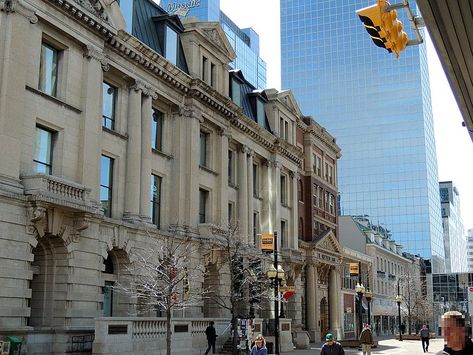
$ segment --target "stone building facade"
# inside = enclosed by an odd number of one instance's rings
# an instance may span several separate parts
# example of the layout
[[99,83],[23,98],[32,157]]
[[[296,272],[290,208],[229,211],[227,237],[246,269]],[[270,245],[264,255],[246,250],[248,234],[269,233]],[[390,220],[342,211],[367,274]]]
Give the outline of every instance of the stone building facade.
[[[169,15],[151,1],[135,0],[137,16],[143,16],[143,27],[134,29],[137,35],[124,32],[125,23],[117,3],[97,0],[0,1],[0,147],[4,153],[0,155],[0,255],[2,287],[0,291],[0,333],[21,336],[28,354],[61,354],[71,349],[73,336],[94,335],[96,319],[103,317],[124,317],[138,315],[136,299],[113,292],[113,284],[126,281],[136,251],[177,236],[186,236],[201,259],[194,261],[210,270],[206,277],[219,278],[219,268],[202,249],[232,221],[238,221],[240,232],[252,247],[259,248],[258,234],[277,231],[287,285],[295,285],[296,295],[287,304],[287,315],[294,329],[309,330],[313,341],[331,329],[341,338],[340,292],[342,253],[337,234],[336,203],[336,163],[341,153],[333,138],[320,126],[302,115],[290,91],[255,90],[238,71],[227,71],[235,55],[218,23],[181,22],[177,16]],[[188,310],[187,317],[230,317],[225,311],[211,307],[202,300],[201,304]],[[315,181],[325,189],[315,213]],[[320,175],[308,158],[322,156]],[[204,278],[190,286],[198,289],[208,281]],[[304,204],[312,209],[307,215]]]

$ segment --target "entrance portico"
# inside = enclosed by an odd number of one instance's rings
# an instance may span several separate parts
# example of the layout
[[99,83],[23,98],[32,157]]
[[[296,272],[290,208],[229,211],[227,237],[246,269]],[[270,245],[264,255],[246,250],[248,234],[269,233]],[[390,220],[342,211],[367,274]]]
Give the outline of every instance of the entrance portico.
[[309,333],[311,341],[318,341],[324,337],[329,332],[333,333],[338,340],[343,337],[340,323],[341,317],[341,287],[340,270],[342,259],[341,248],[339,243],[332,231],[326,231],[320,235],[317,239],[312,242],[308,242],[300,241],[300,248],[305,252],[306,299],[305,309],[306,307],[306,329]]

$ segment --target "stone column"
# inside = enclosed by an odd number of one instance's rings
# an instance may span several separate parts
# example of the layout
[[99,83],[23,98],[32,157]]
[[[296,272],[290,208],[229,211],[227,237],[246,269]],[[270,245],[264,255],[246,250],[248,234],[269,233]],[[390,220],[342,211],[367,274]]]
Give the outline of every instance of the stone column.
[[316,296],[316,269],[314,264],[310,263],[306,267],[306,316],[307,328],[311,341],[317,341],[320,339],[316,337],[317,329],[317,322],[318,320],[316,316],[317,303]]
[[139,220],[140,204],[140,185],[141,163],[140,157],[141,153],[141,107],[142,91],[138,83],[130,87],[129,92],[127,126],[128,138],[126,156],[126,169],[125,192],[125,206],[123,219],[131,222],[135,222]]
[[78,181],[91,188],[91,199],[97,201],[100,199],[100,169],[101,145],[102,119],[100,119],[102,114],[102,86],[103,76],[102,69],[106,72],[109,68],[104,55],[100,50],[89,45],[84,53],[82,82],[83,112],[83,118],[80,122],[80,139],[78,177]]
[[247,194],[248,198],[248,234],[250,243],[253,243],[253,227],[254,229],[253,216],[254,207],[253,198],[253,159],[255,154],[253,150],[250,150],[248,155],[247,166],[247,173],[248,177],[247,182],[248,180],[247,186],[248,190]]
[[289,239],[289,247],[294,249],[298,249],[298,227],[299,223],[298,204],[298,174],[290,171],[291,185],[291,194],[292,200],[290,204],[292,208],[291,211],[291,222],[290,229],[288,233]]
[[228,214],[228,177],[228,148],[230,133],[230,129],[221,129],[219,132],[220,139],[219,174],[219,184],[220,188],[218,192],[220,195],[218,196],[219,206],[218,205],[219,213],[218,212],[219,223],[223,226],[227,226],[229,217]]
[[283,246],[281,233],[280,226],[280,221],[281,191],[280,181],[281,173],[281,166],[282,166],[280,162],[274,161],[273,164],[274,167],[272,173],[272,195],[273,193],[272,212],[273,230],[278,232],[278,238],[279,238],[278,242],[279,250]]
[[339,273],[336,267],[331,267],[329,275],[329,314],[330,330],[333,332],[337,339],[342,339],[342,333],[340,325],[340,317],[341,319],[340,310],[340,302],[341,302]]
[[248,147],[242,145],[239,150],[238,179],[238,196],[239,228],[240,234],[247,237],[245,238],[247,241],[248,231],[248,187],[247,180],[248,176],[247,169],[247,159]]
[[[30,136],[28,138],[31,152],[28,157],[29,165],[32,166],[32,157],[35,138],[35,128],[33,122],[33,117],[26,113],[25,97],[32,94],[25,92],[25,85],[28,81],[29,68],[31,64],[30,58],[39,58],[39,45],[41,41],[41,27],[31,25],[37,23],[38,19],[32,9],[19,1],[1,1],[2,9],[0,13],[0,31],[2,40],[0,40],[0,150],[5,154],[0,154],[0,165],[1,169],[0,180],[3,189],[22,194],[24,189],[19,180],[21,156],[24,149],[25,129],[24,121],[28,120]],[[37,66],[39,73],[39,60]]]
[[263,202],[262,203],[262,209],[260,218],[261,224],[261,233],[263,234],[274,233],[273,225],[271,213],[271,209],[272,203],[271,196],[273,189],[271,185],[272,179],[271,171],[272,167],[272,163],[267,159],[262,165],[262,174],[261,185]]
[[141,219],[146,222],[151,222],[150,210],[151,198],[151,156],[152,146],[151,148],[152,141],[151,137],[152,127],[152,100],[157,98],[157,94],[149,89],[143,92],[141,112],[141,158],[140,181],[140,209],[139,214]]

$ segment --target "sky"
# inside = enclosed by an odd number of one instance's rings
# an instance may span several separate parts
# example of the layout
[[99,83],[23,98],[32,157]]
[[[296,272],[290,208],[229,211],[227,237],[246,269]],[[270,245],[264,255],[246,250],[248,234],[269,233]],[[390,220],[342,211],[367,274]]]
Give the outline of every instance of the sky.
[[[426,38],[427,46],[436,143],[439,174],[439,181],[452,181],[459,191],[462,216],[465,229],[473,228],[473,185],[472,181],[473,173],[473,143],[468,134],[466,128],[462,126],[462,118],[449,85],[430,39]],[[220,0],[221,10],[226,14],[241,28],[251,27],[260,35],[260,55],[267,64],[267,87],[281,89],[280,63],[280,33],[279,0]],[[367,36],[367,41],[371,40]]]

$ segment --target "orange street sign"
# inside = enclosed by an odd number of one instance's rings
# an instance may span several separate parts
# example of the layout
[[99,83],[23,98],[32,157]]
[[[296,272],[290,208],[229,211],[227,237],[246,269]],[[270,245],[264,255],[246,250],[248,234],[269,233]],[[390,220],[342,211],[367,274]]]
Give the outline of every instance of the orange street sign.
[[272,234],[262,234],[261,237],[261,250],[266,251],[272,251],[274,248],[274,239]]
[[357,263],[349,263],[349,268],[350,276],[358,276],[359,274],[359,264]]

